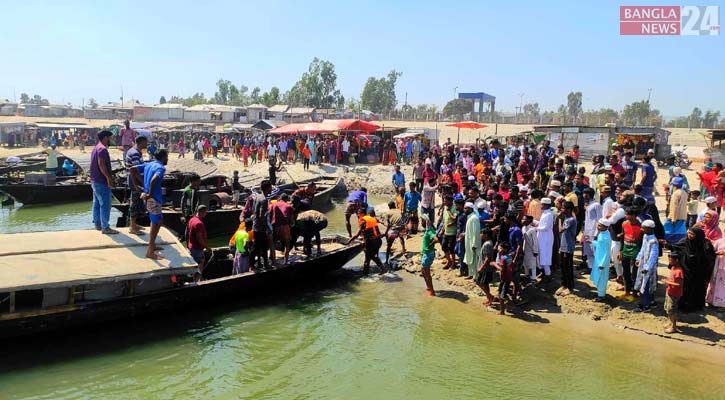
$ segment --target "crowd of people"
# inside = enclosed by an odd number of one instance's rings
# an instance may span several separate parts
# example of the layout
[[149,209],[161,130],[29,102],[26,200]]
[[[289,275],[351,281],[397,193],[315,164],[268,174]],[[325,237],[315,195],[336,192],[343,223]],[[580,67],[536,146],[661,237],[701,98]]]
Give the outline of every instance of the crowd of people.
[[[583,165],[578,145],[567,151],[560,145],[554,149],[547,140],[538,145],[524,140],[503,144],[496,141],[468,146],[456,146],[448,140],[445,144],[427,147],[413,139],[405,142],[399,159],[399,146],[383,143],[389,154],[382,159],[395,165],[390,183],[396,194],[381,219],[369,205],[365,188],[349,193],[345,212],[347,229],[351,239],[362,237],[365,242],[364,273],[369,273],[371,261],[386,270],[395,240],[400,242],[404,251],[406,236],[423,233],[422,265],[428,293],[435,294],[429,269],[440,247],[445,269],[458,270],[460,275],[476,282],[486,295],[486,305],[498,304],[500,314],[505,312],[505,303],[521,304],[525,287],[552,281],[554,271],[558,271],[560,286],[555,295],[568,296],[583,290],[576,285],[577,272],[589,276],[596,289],[596,302],[607,301],[607,289],[617,291],[616,301],[637,303],[637,311],[648,312],[661,300],[672,321],[667,331],[675,331],[677,312],[699,312],[707,305],[725,308],[725,244],[719,223],[725,177],[721,164],[705,163],[698,191],[677,166],[670,162],[666,176],[659,176],[652,150],[637,161],[631,152],[614,144],[608,155],[593,155],[589,168]],[[263,268],[275,263],[275,246],[279,244],[287,260],[295,234],[305,236],[305,253],[311,254],[311,239],[317,236],[319,252],[319,231],[326,226],[326,217],[305,206],[314,194],[314,188],[302,188],[292,196],[269,197],[274,183],[268,180],[246,202],[239,231],[231,238],[236,254],[235,271]],[[154,239],[161,222],[160,184],[169,153],[156,151],[153,162],[137,165],[127,157],[127,163],[139,172],[128,176],[136,190],[135,204],[149,213],[152,224],[147,257],[157,257]],[[110,205],[107,145],[110,132],[102,131],[92,155],[91,171],[94,193],[94,222],[99,230],[111,234],[106,210]],[[329,161],[330,156],[312,157],[319,148],[316,139],[308,139],[299,150],[301,138],[269,141],[264,154],[272,169],[278,162],[309,158],[309,163]],[[190,209],[186,235],[191,251],[203,270],[203,253],[206,243],[203,221],[204,206]],[[669,251],[670,270],[664,299],[657,299],[658,260],[665,250]],[[667,203],[663,222],[655,199],[659,178]],[[406,177],[400,169],[400,161],[413,163],[412,177]],[[345,160],[348,137],[337,138],[343,150],[335,162]],[[385,263],[379,257],[383,237],[387,241]],[[491,292],[490,285],[499,280],[498,300]],[[358,232],[354,236],[350,219],[357,216]],[[144,137],[138,137],[135,147],[144,147]],[[143,234],[140,227],[132,223],[132,231]],[[243,149],[256,143],[237,143]]]
[[[349,195],[346,213],[347,220],[357,212],[360,232],[366,240],[365,273],[372,261],[385,268],[378,255],[384,237],[387,241],[386,263],[394,242],[399,239],[405,252],[405,237],[423,231],[422,265],[428,293],[435,294],[429,273],[437,246],[443,254],[444,269],[457,269],[460,275],[476,282],[487,296],[486,305],[499,302],[499,312],[504,314],[504,300],[517,305],[523,301],[524,287],[552,281],[553,271],[559,271],[560,283],[556,296],[567,296],[582,290],[576,287],[576,271],[589,277],[596,289],[595,302],[607,301],[607,287],[621,293],[616,296],[618,302],[637,303],[637,311],[648,312],[661,300],[672,321],[666,331],[675,332],[677,312],[699,312],[706,306],[725,307],[725,242],[719,227],[719,216],[725,179],[718,164],[710,165],[700,174],[707,197],[702,197],[703,190],[692,189],[681,169],[670,162],[666,176],[658,177],[652,150],[637,162],[631,152],[614,145],[608,155],[593,155],[589,169],[581,163],[578,145],[566,152],[562,145],[554,148],[546,141],[538,145],[524,141],[502,144],[495,140],[491,143],[459,147],[449,142],[413,153],[413,177],[406,177],[396,164],[390,181],[397,195],[385,216],[378,219],[361,191]],[[667,249],[670,271],[666,280],[665,299],[655,297],[658,280],[657,261]],[[663,222],[654,197],[658,178],[663,183],[667,204]],[[499,283],[498,300],[489,289],[497,274]],[[582,261],[575,265],[575,254]],[[436,198],[443,202],[436,207]]]

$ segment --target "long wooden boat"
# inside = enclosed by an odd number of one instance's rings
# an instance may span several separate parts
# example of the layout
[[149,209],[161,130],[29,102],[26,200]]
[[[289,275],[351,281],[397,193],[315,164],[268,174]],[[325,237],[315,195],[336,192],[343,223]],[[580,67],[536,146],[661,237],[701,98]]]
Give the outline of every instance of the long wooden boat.
[[[56,331],[69,334],[80,327],[168,311],[180,312],[208,303],[217,304],[222,300],[248,298],[259,293],[267,294],[284,286],[295,286],[304,281],[342,267],[362,251],[363,243],[358,241],[347,244],[347,240],[339,237],[323,239],[323,253],[307,258],[296,252],[292,254],[289,264],[259,272],[249,272],[238,275],[231,275],[233,260],[227,248],[215,249],[204,272],[205,280],[198,283],[193,282],[192,275],[198,268],[184,247],[171,232],[162,228],[156,243],[161,246],[164,259],[156,261],[145,258],[146,242],[124,230],[119,235],[107,236],[94,231],[72,231],[28,233],[0,235],[0,339]],[[278,252],[278,260],[282,260],[282,254]]]
[[[70,202],[88,200],[92,200],[92,190],[89,182],[78,179],[83,175],[83,170],[79,164],[73,160],[61,154],[58,158],[58,164],[60,168],[67,159],[73,164],[76,174],[73,176],[56,176],[54,184],[30,183],[26,181],[7,181],[0,185],[0,191],[5,193],[17,201],[23,204],[41,204]],[[45,161],[42,161],[43,165],[43,171],[45,168]]]
[[0,185],[0,191],[4,192],[19,202],[26,205],[70,202],[79,201],[88,201],[92,200],[92,189],[90,183],[64,182],[57,182],[53,185],[32,184],[22,183],[9,183]]
[[[209,236],[230,235],[234,233],[238,227],[243,204],[250,192],[246,192],[240,198],[240,205],[236,207],[230,204],[222,205],[217,203],[212,205],[205,218],[205,225]],[[309,180],[301,181],[296,184],[286,184],[279,187],[279,193],[291,194],[299,187],[314,181],[317,186],[317,191],[311,203],[311,208],[320,211],[325,211],[331,204],[331,198],[333,193],[340,190],[340,186],[344,186],[342,178],[334,177],[322,177]],[[174,207],[167,207],[163,209],[164,225],[178,234],[184,233],[185,225],[181,220],[183,216],[180,210]],[[121,211],[122,215],[117,222],[117,226],[125,226],[129,208],[128,204],[114,204],[113,207]],[[136,221],[142,225],[148,225],[148,218],[144,217]]]

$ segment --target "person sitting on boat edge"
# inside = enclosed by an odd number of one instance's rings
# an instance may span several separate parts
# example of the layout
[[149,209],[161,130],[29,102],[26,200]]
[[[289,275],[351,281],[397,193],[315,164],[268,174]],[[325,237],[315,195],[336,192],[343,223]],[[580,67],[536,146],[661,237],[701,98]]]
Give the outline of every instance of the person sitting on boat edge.
[[140,173],[142,170],[144,174],[144,191],[140,197],[146,201],[146,207],[149,214],[151,225],[148,247],[146,257],[154,259],[159,259],[163,257],[155,253],[157,249],[155,245],[155,241],[163,221],[162,207],[163,203],[163,199],[162,184],[165,171],[165,167],[168,162],[168,154],[166,150],[159,150],[155,155],[155,160],[152,162],[136,166]]
[[369,207],[367,214],[360,217],[359,230],[346,244],[349,244],[363,233],[365,245],[364,252],[365,256],[364,260],[363,273],[365,275],[369,274],[370,262],[374,261],[381,271],[381,273],[385,273],[385,268],[379,257],[378,253],[382,244],[381,236],[382,236],[378,227],[378,222],[375,216],[375,211],[373,207]]
[[232,274],[235,275],[245,273],[249,271],[249,262],[252,245],[251,233],[248,227],[252,227],[252,220],[248,217],[240,226],[233,237],[235,251]]

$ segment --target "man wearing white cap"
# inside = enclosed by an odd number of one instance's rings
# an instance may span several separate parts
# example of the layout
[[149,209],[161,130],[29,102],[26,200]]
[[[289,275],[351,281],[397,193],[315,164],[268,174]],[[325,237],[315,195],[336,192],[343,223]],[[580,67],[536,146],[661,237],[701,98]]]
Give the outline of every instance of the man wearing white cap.
[[643,235],[642,246],[636,258],[636,265],[639,267],[634,288],[635,291],[640,291],[640,295],[641,302],[638,308],[642,311],[649,310],[655,290],[657,281],[657,267],[659,252],[659,243],[654,233],[655,224],[653,220],[646,220],[641,224]]
[[603,302],[605,298],[607,284],[609,277],[609,269],[611,257],[611,249],[612,241],[609,229],[610,223],[608,219],[602,218],[597,222],[597,235],[595,240],[591,244],[594,251],[594,260],[590,278],[597,288],[597,302]]
[[480,232],[480,221],[473,211],[474,211],[474,204],[470,202],[466,202],[464,205],[464,210],[467,216],[464,244],[465,245],[464,262],[468,267],[468,277],[473,279],[475,281],[478,277],[478,271],[480,260],[481,241]]
[[582,240],[582,254],[588,268],[591,272],[594,262],[594,253],[592,243],[598,232],[597,225],[598,220],[603,217],[602,212],[602,205],[594,200],[594,190],[588,186],[583,192],[583,198],[586,205],[585,216]]
[[544,269],[545,279],[549,281],[551,273],[552,255],[554,241],[553,225],[554,223],[554,216],[551,209],[552,202],[550,198],[544,198],[541,200],[542,212],[541,219],[533,224],[537,227],[539,247],[539,265]]
[[697,222],[699,223],[703,222],[704,216],[705,213],[710,210],[713,210],[717,212],[717,200],[714,196],[710,196],[706,198],[705,197],[706,208],[705,208],[698,213],[697,218]]

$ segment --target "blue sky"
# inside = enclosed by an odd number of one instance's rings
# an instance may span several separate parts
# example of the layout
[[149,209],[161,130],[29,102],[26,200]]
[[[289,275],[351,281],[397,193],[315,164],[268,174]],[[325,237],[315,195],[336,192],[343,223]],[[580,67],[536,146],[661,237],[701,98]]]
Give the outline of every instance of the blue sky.
[[[498,110],[513,111],[519,102],[518,93],[524,93],[523,102],[538,101],[542,109],[554,109],[565,102],[568,91],[583,91],[584,109],[610,107],[620,110],[628,103],[647,98],[647,89],[652,88],[652,104],[666,115],[687,115],[694,106],[725,111],[725,34],[712,37],[619,36],[619,5],[632,3],[601,1],[592,2],[536,1],[499,2],[487,1],[359,1],[355,2],[279,1],[246,2],[186,1],[5,1],[0,8],[0,98],[38,93],[56,103],[67,102],[78,104],[94,96],[99,102],[117,101],[122,83],[126,99],[131,97],[155,104],[161,95],[190,95],[199,90],[211,97],[219,77],[264,90],[276,85],[283,91],[292,86],[315,56],[335,63],[339,87],[346,97],[358,97],[368,76],[382,76],[392,69],[403,72],[397,89],[400,105],[408,92],[408,104],[430,103],[441,106],[453,96],[454,86],[460,91],[483,91],[496,96]],[[708,0],[702,4],[721,5],[720,18],[722,25],[723,1]],[[638,2],[633,4],[678,5],[674,2],[657,3]]]

